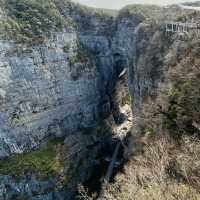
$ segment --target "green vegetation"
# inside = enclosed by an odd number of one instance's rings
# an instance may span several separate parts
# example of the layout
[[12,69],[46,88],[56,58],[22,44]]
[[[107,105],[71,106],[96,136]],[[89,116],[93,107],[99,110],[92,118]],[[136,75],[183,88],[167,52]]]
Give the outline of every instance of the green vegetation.
[[70,49],[70,45],[68,44],[67,44],[63,47],[63,51],[66,53],[68,53]]
[[11,119],[11,123],[14,125],[21,123],[22,121],[20,118],[14,117]]
[[151,5],[141,5],[137,4],[139,5],[131,5],[127,6],[120,10],[119,15],[119,17],[123,17],[127,16],[136,15],[140,16],[141,19],[142,15],[144,17],[154,19],[159,19],[160,16],[162,16],[161,13],[161,8],[159,6]]
[[94,69],[95,66],[96,68],[95,53],[92,49],[91,49],[86,46],[80,42],[78,42],[77,47],[77,49],[73,56],[72,55],[69,59],[69,63],[71,67],[71,78],[75,81],[81,76],[86,69]]
[[5,9],[7,13],[7,18],[3,18],[0,22],[0,33],[4,38],[8,39],[12,39],[18,42],[25,42],[23,43],[32,42],[40,42],[44,40],[44,38],[49,36],[51,31],[59,31],[66,27],[70,27],[71,23],[70,19],[65,18],[59,11],[57,8],[54,0],[47,0],[49,1],[43,0],[8,0],[4,3],[5,5]]
[[187,20],[187,16],[185,15],[179,15],[176,17],[176,21],[181,22],[186,22]]
[[189,13],[185,14],[178,15],[176,18],[177,21],[185,22],[189,20],[190,21],[191,20],[198,21],[199,17],[198,11],[193,11],[192,9]]
[[[200,200],[200,106],[200,55],[199,50],[200,42],[194,38],[192,40],[182,41],[181,42],[185,49],[180,52],[171,52],[171,46],[164,56],[167,54],[178,55],[176,58],[171,58],[174,62],[170,62],[166,68],[161,64],[158,66],[163,68],[164,77],[159,85],[157,97],[143,99],[140,106],[141,109],[140,118],[135,120],[135,124],[132,130],[132,139],[129,140],[129,145],[127,149],[127,153],[129,159],[123,170],[123,173],[119,174],[115,177],[115,183],[109,186],[108,190],[105,194],[105,199],[110,200],[125,200],[130,199],[134,196],[134,200],[152,200],[156,199],[163,200]],[[142,54],[143,58],[147,55]],[[144,63],[148,65],[148,62],[142,62]]]
[[192,200],[200,198],[199,187],[200,189],[200,178],[199,173],[200,167],[199,163],[200,157],[200,143],[199,139],[200,133],[200,73],[199,69],[200,61],[200,57],[198,52],[199,46],[199,42],[195,39],[192,41],[187,41],[187,52],[180,56],[180,59],[171,65],[165,75],[165,81],[159,89],[160,92],[156,100],[144,103],[142,106],[142,115],[138,127],[134,129],[133,138],[130,148],[134,155],[133,162],[129,165],[128,174],[132,173],[132,177],[138,177],[133,182],[134,186],[139,188],[137,194],[139,199],[169,199]]
[[10,157],[0,160],[0,174],[11,174],[17,176],[23,175],[24,174],[28,172],[34,172],[37,176],[41,178],[45,178],[51,176],[58,175],[63,168],[63,164],[59,154],[57,151],[57,145],[63,143],[63,139],[56,139],[49,141],[46,146],[40,148],[29,153],[18,155],[14,155]]
[[109,9],[98,8],[94,8],[82,5],[77,4],[76,7],[76,9],[83,14],[97,16],[101,17],[102,16],[113,16],[113,17],[117,16],[118,12],[117,10]]
[[73,56],[69,58],[69,63],[71,66],[78,62],[79,62],[78,57],[79,57],[77,53],[76,55],[73,55]]
[[130,91],[127,95],[122,98],[121,103],[122,106],[129,105],[131,105],[132,101],[132,97],[130,93]]
[[[81,17],[79,26],[82,24],[82,19],[84,19],[83,25],[88,27],[92,26],[89,20],[85,19],[92,19],[93,16],[99,18],[104,19],[108,22],[112,23],[113,16],[116,16],[117,11],[102,9],[93,9],[88,7],[75,4],[70,1],[66,0],[1,0],[1,8],[5,11],[4,14],[5,16],[0,19],[0,37],[4,39],[13,40],[20,43],[39,43],[43,42],[45,38],[50,36],[51,32],[61,31],[65,28],[69,30],[72,29],[77,28],[77,24],[80,20],[76,21],[73,18],[73,13],[70,17],[71,10],[78,13]],[[104,16],[104,18],[101,17]]]
[[95,65],[94,60],[95,52],[91,49],[85,46],[83,43],[79,42],[78,41],[77,47],[77,51],[75,55],[69,59],[70,66],[71,65],[73,65],[78,62],[86,64],[84,65],[88,67],[89,67],[89,68],[94,66]]
[[17,199],[14,200],[30,200],[28,199],[30,198],[25,195],[21,195],[15,198]]
[[199,57],[198,48],[199,43],[196,40],[188,42],[187,53],[178,61],[171,66],[167,74],[164,86],[160,88],[161,93],[159,95],[156,102],[150,105],[144,105],[144,124],[149,128],[153,130],[153,134],[157,134],[158,130],[157,129],[162,123],[162,127],[165,132],[167,131],[171,136],[178,137],[184,135],[191,135],[200,134],[199,126],[200,122],[200,83],[200,76],[199,67],[200,61]]

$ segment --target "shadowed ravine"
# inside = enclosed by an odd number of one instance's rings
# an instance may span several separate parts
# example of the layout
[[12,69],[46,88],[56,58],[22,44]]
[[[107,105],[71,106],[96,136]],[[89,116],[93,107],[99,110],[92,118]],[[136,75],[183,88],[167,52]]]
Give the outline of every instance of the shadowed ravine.
[[[200,22],[200,13],[196,10],[184,9],[177,5],[171,5],[163,7],[151,5],[131,5],[117,11],[90,8],[65,0],[0,0],[0,200],[71,200],[75,198],[79,200],[132,200],[134,195],[134,200],[194,200],[199,199],[200,177],[199,173],[200,97],[199,68],[200,64],[199,43],[200,34],[189,24],[194,24],[197,29]],[[199,6],[197,2],[183,5],[190,6]]]

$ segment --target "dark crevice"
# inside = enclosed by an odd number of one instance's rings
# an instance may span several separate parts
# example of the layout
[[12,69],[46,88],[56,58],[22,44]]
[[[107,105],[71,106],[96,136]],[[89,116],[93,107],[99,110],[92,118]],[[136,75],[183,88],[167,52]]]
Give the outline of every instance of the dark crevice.
[[[95,193],[97,198],[98,197],[101,191],[102,187],[103,179],[105,176],[112,157],[112,155],[116,146],[119,141],[119,140],[116,139],[116,140],[113,139],[111,143],[104,146],[98,154],[96,159],[97,161],[93,168],[90,178],[82,184],[85,189],[85,191],[87,191],[89,196],[93,196]],[[125,161],[123,154],[124,156],[124,150],[122,144],[119,151],[119,152],[117,156],[117,161],[116,159],[115,165],[112,176],[110,180],[111,184],[113,181],[114,183],[115,177],[118,173],[123,171],[123,168]],[[81,200],[82,199],[78,197],[77,192],[75,199],[77,200]]]

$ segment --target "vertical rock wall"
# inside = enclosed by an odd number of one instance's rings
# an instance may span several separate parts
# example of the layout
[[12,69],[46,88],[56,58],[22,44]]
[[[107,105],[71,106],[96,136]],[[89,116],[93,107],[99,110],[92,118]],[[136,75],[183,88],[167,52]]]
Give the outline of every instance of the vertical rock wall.
[[[42,45],[32,47],[20,46],[10,42],[4,41],[0,41],[0,101],[0,158],[13,153],[21,153],[38,146],[45,138],[60,137],[71,133],[78,129],[94,126],[97,121],[101,118],[101,114],[109,113],[109,105],[106,99],[105,86],[103,82],[101,73],[110,74],[109,68],[105,73],[104,69],[99,70],[96,65],[85,67],[84,63],[79,62],[71,64],[73,58],[76,53],[77,43],[78,39],[76,33],[55,33],[52,38]],[[75,80],[72,78],[75,72],[79,77]],[[64,51],[65,46],[69,47],[68,52]],[[106,62],[111,63],[110,60],[104,60],[106,66]],[[108,68],[112,67],[112,63],[109,67],[107,63]]]

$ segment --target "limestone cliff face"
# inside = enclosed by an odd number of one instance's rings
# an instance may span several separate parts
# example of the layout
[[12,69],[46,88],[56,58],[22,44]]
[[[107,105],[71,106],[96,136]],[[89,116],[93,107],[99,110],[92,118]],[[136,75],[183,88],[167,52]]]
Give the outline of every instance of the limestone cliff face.
[[91,12],[86,12],[80,7],[65,3],[61,4],[60,1],[56,4],[59,11],[66,19],[71,18],[76,25],[76,28],[68,28],[61,31],[51,31],[42,44],[27,45],[4,39],[0,40],[0,114],[0,157],[4,157],[14,153],[22,153],[31,150],[50,138],[66,136],[82,128],[94,126],[98,120],[103,118],[109,114],[111,105],[110,100],[117,77],[124,68],[129,68],[130,89],[133,93],[135,107],[139,107],[140,97],[150,94],[157,83],[160,76],[158,67],[162,61],[162,53],[165,49],[164,37],[158,25],[154,25],[150,22],[145,22],[145,16],[137,13],[122,12],[117,17]]
[[98,120],[103,118],[109,114],[110,110],[110,100],[117,77],[122,70],[130,64],[134,45],[132,37],[133,30],[144,18],[140,16],[133,16],[129,18],[120,17],[116,21],[112,16],[86,13],[76,7],[70,8],[67,3],[67,7],[61,7],[61,12],[66,18],[71,17],[77,25],[76,29],[67,29],[60,32],[50,32],[51,37],[46,38],[42,44],[30,45],[20,43],[16,43],[5,39],[0,41],[0,61],[1,79],[0,98],[1,102],[0,115],[0,157],[4,157],[14,153],[22,153],[31,150],[50,138],[66,136],[82,128],[94,126]]
[[[85,181],[90,175],[91,168],[98,152],[106,141],[106,134],[99,131],[90,135],[79,133],[78,130],[87,129],[96,126],[98,122],[109,115],[111,107],[110,100],[117,76],[111,44],[113,39],[109,33],[112,33],[113,18],[108,17],[111,25],[107,24],[107,17],[95,15],[93,16],[82,15],[82,11],[75,8],[68,8],[63,7],[63,15],[67,18],[72,17],[77,26],[76,28],[68,28],[58,31],[50,31],[50,37],[45,37],[45,40],[40,44],[25,44],[3,38],[0,41],[0,154],[0,158],[4,157],[8,157],[12,154],[19,154],[32,151],[39,148],[43,144],[54,138],[66,138],[63,147],[63,156],[60,157],[61,152],[59,145],[50,148],[56,148],[56,155],[50,155],[50,161],[55,158],[55,165],[58,162],[57,158],[62,161],[64,167],[59,168],[55,173],[51,173],[46,177],[41,179],[37,172],[32,169],[27,170],[22,169],[17,172],[12,171],[8,171],[2,166],[10,160],[1,161],[0,165],[1,169],[0,184],[0,199],[3,200],[26,197],[30,199],[71,199],[77,183]],[[88,21],[88,30],[83,23]]]
[[158,84],[162,77],[164,71],[163,66],[164,56],[168,47],[168,40],[166,36],[165,38],[165,33],[161,30],[162,26],[157,25],[153,25],[145,22],[140,24],[135,30],[134,33],[134,46],[135,50],[133,56],[133,64],[130,68],[130,85],[132,89],[134,98],[134,106],[136,110],[139,109],[141,103],[149,97],[154,97],[158,91],[156,91]]
[[[7,41],[0,41],[0,47],[1,51],[0,56],[0,86],[1,84],[0,95],[1,99],[0,126],[0,157],[6,156],[13,153],[21,153],[37,146],[46,138],[62,136],[66,135],[78,129],[94,125],[100,117],[100,112],[109,112],[109,108],[104,105],[108,102],[104,102],[105,88],[102,84],[101,76],[95,63],[91,66],[84,68],[83,63],[79,62],[71,64],[70,61],[76,52],[77,44],[77,37],[76,33],[55,33],[45,44],[32,47],[29,48],[17,45]],[[67,44],[69,47],[69,53],[63,50]]]
[[[51,32],[51,37],[45,39],[42,44],[30,45],[22,44],[7,40],[0,40],[0,153],[0,157],[9,157],[11,154],[29,152],[50,139],[58,137],[65,137],[64,154],[62,158],[64,165],[64,169],[60,169],[57,175],[50,175],[42,181],[32,170],[18,174],[16,179],[13,173],[1,173],[0,180],[0,199],[5,200],[23,196],[33,199],[71,199],[77,183],[82,182],[89,177],[91,168],[98,152],[106,141],[106,135],[108,131],[102,132],[98,131],[98,134],[85,135],[78,132],[78,130],[95,126],[99,120],[105,118],[110,112],[113,103],[111,100],[116,81],[123,68],[128,66],[131,59],[132,44],[129,39],[135,27],[141,20],[137,18],[131,25],[122,24],[128,20],[121,19],[120,24],[111,17],[97,16],[83,16],[79,10],[74,13],[67,12],[63,14],[72,16],[75,21],[78,25],[77,29],[58,32]],[[63,189],[62,181],[66,176],[70,179]],[[89,20],[89,29],[84,29],[83,22]],[[127,32],[129,37],[125,37]]]
[[138,5],[139,6],[128,7],[121,10],[117,18],[117,30],[115,33],[113,49],[121,53],[126,59],[127,66],[129,70],[129,88],[133,98],[133,109],[135,113],[139,113],[141,103],[145,101],[149,98],[154,98],[158,93],[157,89],[159,82],[160,84],[165,76],[165,73],[170,62],[177,60],[179,55],[185,51],[184,36],[182,39],[178,34],[172,35],[165,33],[165,21],[170,20],[175,21],[177,17],[185,14],[189,14],[189,11],[182,11],[179,7],[175,6],[164,7],[148,6],[143,7]]
[[143,15],[139,14],[126,14],[126,15],[118,17],[118,29],[116,33],[115,42],[116,45],[126,57],[128,69],[129,69],[129,89],[133,96],[134,101],[133,103],[134,111],[138,111],[140,104],[145,98],[154,94],[158,83],[161,78],[163,55],[168,46],[165,36],[162,30],[162,25],[155,24],[151,21],[147,21]]
[[[109,100],[107,96],[109,92],[108,85],[113,82],[112,78],[115,73],[112,51],[110,45],[111,40],[107,35],[103,34],[105,28],[100,20],[93,18],[90,23],[94,26],[88,31],[82,29],[78,20],[78,12],[75,17],[80,28],[76,31],[70,31],[51,33],[51,38],[46,40],[43,44],[28,47],[24,45],[20,45],[9,41],[1,40],[0,46],[1,89],[0,91],[1,103],[0,124],[1,122],[0,141],[1,145],[0,152],[0,157],[8,156],[13,153],[21,153],[36,147],[45,139],[52,137],[65,136],[81,128],[85,128],[93,126],[97,121],[105,116],[109,113]],[[87,61],[81,59],[77,56],[77,52],[80,44],[83,46],[81,50],[86,51],[93,55],[91,57],[87,54],[80,55]],[[78,52],[80,54],[84,52]]]
[[[31,47],[25,45],[21,45],[8,41],[1,41],[0,45],[1,49],[0,70],[0,83],[1,87],[0,92],[1,99],[0,118],[1,122],[0,127],[1,140],[0,141],[0,156],[4,157],[14,153],[22,153],[32,150],[52,138],[61,137],[66,137],[64,147],[64,168],[59,171],[57,175],[50,175],[43,180],[36,175],[32,170],[26,173],[22,172],[15,177],[15,172],[7,173],[2,173],[0,177],[0,200],[11,199],[20,196],[25,196],[31,199],[71,199],[77,183],[86,180],[89,176],[90,171],[98,151],[106,140],[106,133],[87,135],[77,133],[78,130],[95,126],[99,120],[104,118],[110,113],[110,100],[108,96],[108,82],[115,82],[112,78],[114,73],[114,69],[111,51],[109,48],[107,39],[102,36],[84,36],[76,32],[53,33],[51,39],[47,40],[44,44]],[[97,56],[85,54],[84,49],[79,47],[80,42],[88,52],[92,49],[101,51]],[[64,191],[62,180],[66,176],[70,177]],[[82,60],[76,60],[77,52],[84,55],[78,55]],[[79,166],[80,162],[84,163]]]
[[[104,133],[85,135],[77,131],[95,126],[99,120],[109,116],[111,109],[115,109],[112,100],[112,95],[114,91],[117,78],[124,68],[128,68],[129,80],[129,88],[133,98],[133,106],[135,111],[139,110],[141,102],[156,95],[156,90],[163,76],[166,63],[172,61],[175,54],[169,50],[170,45],[178,52],[180,44],[174,43],[165,35],[161,24],[147,20],[145,14],[122,12],[115,18],[111,16],[87,13],[72,4],[62,4],[62,1],[58,1],[57,7],[65,18],[72,18],[77,28],[55,31],[50,31],[50,37],[46,37],[43,43],[34,45],[18,43],[14,41],[2,39],[0,41],[0,158],[31,151],[51,139],[65,137],[64,152],[64,173],[62,169],[58,176],[49,177],[46,181],[39,180],[34,173],[22,175],[17,181],[11,174],[0,175],[0,200],[11,199],[18,195],[25,195],[34,200],[47,199],[70,199],[67,195],[74,190],[74,186],[79,182],[82,182],[88,178],[93,161],[105,139]],[[66,188],[69,192],[64,191],[63,185],[57,191],[57,183],[60,183],[60,178],[67,173],[71,173],[72,179]],[[0,16],[4,14],[0,10]]]
[[146,21],[142,21],[135,29],[133,33],[133,44],[132,57],[129,59],[133,62],[129,66],[129,77],[130,81],[129,84],[130,90],[133,96],[133,109],[135,113],[140,113],[140,105],[150,99],[154,100],[159,93],[158,89],[160,85],[166,77],[166,73],[169,67],[175,62],[181,58],[179,57],[183,56],[187,50],[186,44],[187,42],[187,37],[185,38],[177,34],[172,35],[166,34],[163,23],[154,23]]

